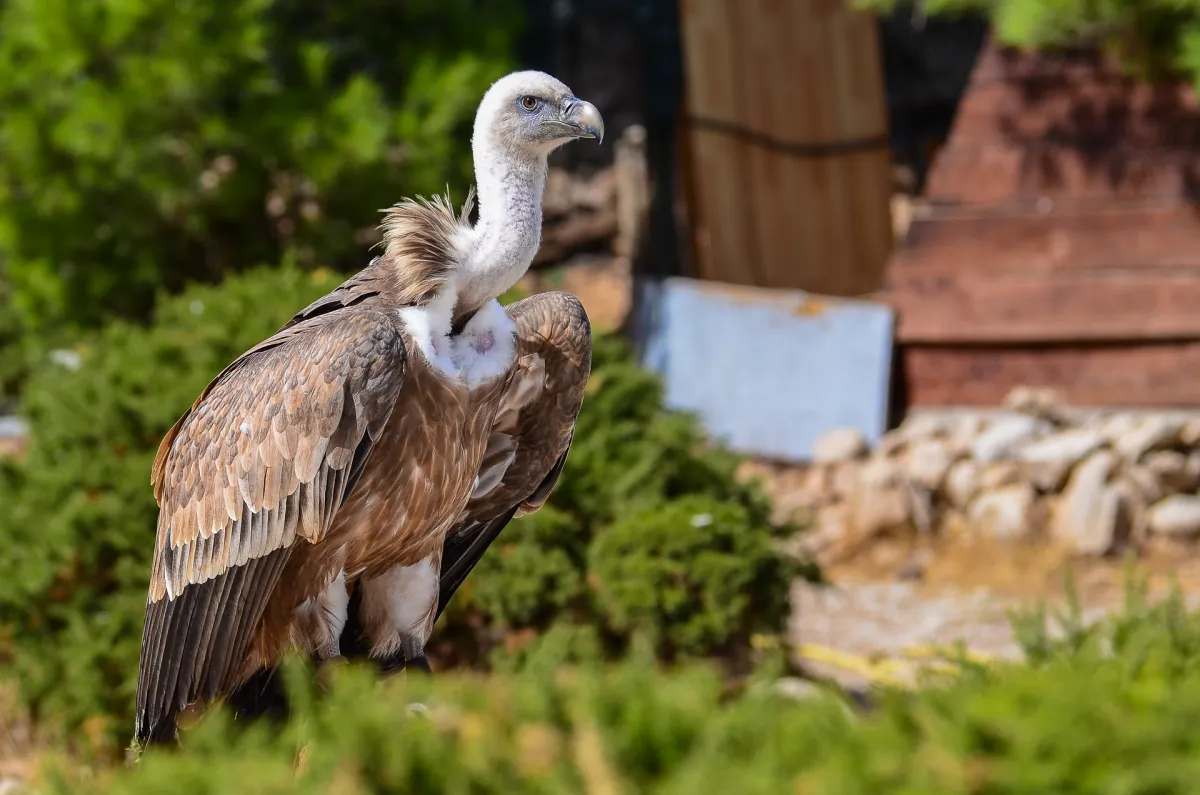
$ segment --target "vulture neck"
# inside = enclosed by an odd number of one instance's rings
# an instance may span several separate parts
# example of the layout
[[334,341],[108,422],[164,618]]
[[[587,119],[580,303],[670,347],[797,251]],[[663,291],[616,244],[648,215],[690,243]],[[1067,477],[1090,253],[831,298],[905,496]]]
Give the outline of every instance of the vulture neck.
[[497,141],[490,135],[476,131],[473,147],[477,188],[478,221],[468,234],[460,267],[462,277],[458,284],[458,304],[454,315],[461,317],[472,313],[489,300],[496,298],[515,285],[527,270],[540,244],[542,221],[542,200],[547,174],[546,156],[532,155]]

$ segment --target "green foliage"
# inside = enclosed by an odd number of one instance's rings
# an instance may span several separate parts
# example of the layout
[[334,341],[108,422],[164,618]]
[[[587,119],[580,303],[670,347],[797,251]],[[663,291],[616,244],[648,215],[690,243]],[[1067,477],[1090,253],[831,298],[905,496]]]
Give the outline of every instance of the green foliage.
[[[689,665],[671,670],[656,669],[641,655],[607,669],[585,666],[547,675],[546,667],[484,678],[449,676],[377,682],[356,669],[339,672],[328,695],[317,696],[308,677],[291,672],[300,713],[283,731],[242,730],[215,714],[185,737],[183,753],[149,751],[136,768],[92,778],[71,771],[45,774],[46,791],[133,795],[178,790],[201,793],[282,792],[364,795],[417,792],[655,793],[662,795],[829,793],[952,795],[1044,795],[1048,793],[1170,795],[1198,792],[1200,756],[1200,618],[1174,598],[1152,605],[1142,604],[1089,630],[1086,643],[1044,636],[1050,654],[1039,663],[967,669],[955,678],[932,681],[914,692],[882,691],[874,710],[858,715],[833,693],[818,691],[802,701],[789,700],[768,686],[775,666],[765,666],[744,690],[730,697],[712,667]],[[428,718],[411,715],[405,706],[417,699],[429,708]]]
[[664,655],[714,655],[745,647],[755,632],[776,633],[784,620],[788,582],[800,572],[775,550],[774,539],[797,529],[770,523],[768,502],[757,488],[734,477],[739,458],[707,444],[693,416],[663,410],[662,384],[656,376],[639,368],[621,337],[602,335],[594,337],[593,369],[573,444],[558,487],[543,511],[513,521],[478,565],[477,575],[466,582],[445,615],[448,635],[458,637],[464,624],[489,626],[523,633],[565,623],[594,628],[606,649],[620,654],[637,634],[650,633]]
[[121,320],[82,340],[73,350],[79,356],[77,370],[49,361],[38,368],[26,392],[22,408],[34,435],[28,456],[9,482],[0,481],[0,538],[0,569],[11,574],[0,579],[0,623],[9,640],[10,671],[45,726],[73,726],[90,716],[119,716],[122,723],[132,701],[144,601],[157,511],[149,481],[150,469],[159,441],[207,383],[234,357],[275,331],[292,313],[338,283],[326,272],[307,274],[291,269],[254,270],[219,287],[196,287],[160,305],[156,324],[150,330]]
[[861,7],[884,11],[917,6],[922,13],[931,15],[982,14],[991,21],[998,39],[1006,44],[1027,48],[1095,47],[1115,53],[1133,73],[1151,80],[1163,80],[1183,76],[1200,87],[1200,4],[1194,0],[919,0],[915,4],[910,0],[854,0]]
[[0,5],[0,236],[0,258],[12,289],[0,316],[14,315],[26,331],[42,334],[64,326],[87,326],[111,316],[145,317],[160,287],[174,291],[189,280],[214,281],[231,272],[291,256],[300,264],[324,263],[342,271],[353,269],[371,241],[374,224],[362,212],[389,205],[404,195],[433,192],[469,181],[469,126],[479,98],[491,80],[508,70],[520,8],[515,0],[350,0],[333,4],[319,0],[94,0],[8,0]]
[[744,646],[752,632],[776,632],[787,615],[787,590],[778,586],[789,579],[766,525],[738,502],[726,501],[704,494],[690,495],[625,516],[596,538],[590,552],[590,567],[595,576],[598,600],[611,625],[618,630],[649,629],[668,649],[700,654],[734,643]]
[[[91,719],[92,733],[111,744],[127,738],[156,512],[148,473],[160,440],[210,379],[230,361],[278,328],[290,315],[338,283],[330,273],[287,268],[246,271],[216,287],[196,286],[160,302],[149,328],[120,320],[84,337],[71,349],[79,358],[75,368],[50,361],[37,365],[21,406],[32,430],[28,457],[0,482],[0,570],[11,573],[0,581],[0,653],[40,725],[70,730]],[[450,642],[452,656],[471,661],[511,629],[528,636],[555,627],[548,640],[504,663],[515,668],[550,654],[575,659],[623,650],[635,634],[678,621],[664,636],[673,648],[693,654],[714,653],[746,642],[751,631],[777,631],[790,575],[768,547],[776,530],[767,521],[766,504],[754,490],[733,481],[735,458],[706,448],[694,420],[663,411],[658,380],[639,370],[620,341],[601,336],[595,340],[594,375],[560,487],[541,511],[513,522],[470,578],[435,631],[434,642]],[[715,517],[711,527],[697,528],[692,519],[700,509]],[[696,560],[683,581],[676,574],[688,555]],[[632,568],[614,574],[623,558]]]

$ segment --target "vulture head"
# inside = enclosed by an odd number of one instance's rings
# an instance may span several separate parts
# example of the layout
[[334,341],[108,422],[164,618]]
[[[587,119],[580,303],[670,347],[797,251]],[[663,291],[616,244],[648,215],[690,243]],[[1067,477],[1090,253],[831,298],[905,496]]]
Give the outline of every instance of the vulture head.
[[594,105],[576,97],[566,85],[548,74],[536,71],[522,71],[510,74],[494,83],[483,97],[476,116],[473,144],[476,152],[496,147],[510,150],[513,155],[522,154],[534,158],[544,158],[557,147],[574,139],[585,138],[602,141],[604,132],[603,119]]
[[542,227],[542,197],[546,180],[549,154],[561,145],[576,139],[603,140],[604,122],[595,105],[577,97],[565,84],[549,75],[538,71],[519,71],[499,79],[484,94],[476,114],[472,142],[478,212],[478,222],[457,236],[458,271],[456,323],[513,286],[527,270],[540,244]]

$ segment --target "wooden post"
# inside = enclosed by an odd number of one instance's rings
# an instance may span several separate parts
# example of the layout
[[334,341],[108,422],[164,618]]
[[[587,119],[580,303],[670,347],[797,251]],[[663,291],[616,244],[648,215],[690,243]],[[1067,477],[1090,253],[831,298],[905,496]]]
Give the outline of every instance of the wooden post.
[[684,47],[689,158],[689,207],[698,278],[847,296],[877,291],[892,244],[890,209],[891,165],[877,27],[874,15],[851,8],[848,0],[680,0]]

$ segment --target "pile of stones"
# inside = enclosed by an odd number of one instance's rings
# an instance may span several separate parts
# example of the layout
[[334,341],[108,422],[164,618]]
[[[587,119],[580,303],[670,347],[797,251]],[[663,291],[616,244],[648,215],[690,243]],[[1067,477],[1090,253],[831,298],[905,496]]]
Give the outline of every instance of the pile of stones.
[[948,538],[981,533],[997,540],[1061,544],[1077,555],[1098,556],[1159,544],[1175,547],[1200,538],[1200,410],[1169,412],[1074,410],[1059,405],[1052,394],[1023,388],[1010,395],[1003,410],[953,410],[915,413],[871,447],[857,428],[832,429],[817,441],[810,466],[775,472],[768,482],[780,518],[810,525],[801,543],[822,562],[842,560],[882,534],[913,532]]

